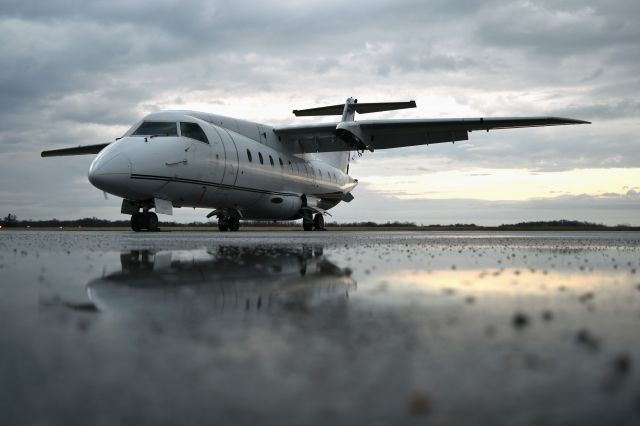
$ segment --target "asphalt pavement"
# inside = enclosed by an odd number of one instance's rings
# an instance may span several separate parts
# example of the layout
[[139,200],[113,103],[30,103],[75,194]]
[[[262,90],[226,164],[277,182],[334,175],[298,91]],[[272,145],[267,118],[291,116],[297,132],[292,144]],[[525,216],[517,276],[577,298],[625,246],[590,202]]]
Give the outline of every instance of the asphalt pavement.
[[497,233],[493,232],[257,232],[217,233],[50,232],[2,230],[0,238],[0,425],[227,424],[362,424],[501,425],[640,424],[640,232]]

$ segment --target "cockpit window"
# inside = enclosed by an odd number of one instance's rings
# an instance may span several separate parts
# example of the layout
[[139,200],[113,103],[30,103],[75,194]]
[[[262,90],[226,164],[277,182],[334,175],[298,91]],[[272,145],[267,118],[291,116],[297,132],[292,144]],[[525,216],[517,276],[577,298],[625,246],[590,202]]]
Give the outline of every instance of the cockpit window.
[[205,133],[199,125],[195,123],[181,122],[180,121],[181,136],[186,137],[204,142],[209,143]]
[[148,136],[177,136],[177,127],[175,122],[160,122],[144,121],[133,133],[133,135]]

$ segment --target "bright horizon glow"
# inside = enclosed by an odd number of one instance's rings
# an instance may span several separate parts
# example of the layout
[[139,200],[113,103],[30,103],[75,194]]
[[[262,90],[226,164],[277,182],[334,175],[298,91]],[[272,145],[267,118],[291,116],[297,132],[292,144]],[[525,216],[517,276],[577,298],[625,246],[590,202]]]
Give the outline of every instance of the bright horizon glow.
[[365,181],[371,189],[382,194],[391,195],[403,200],[420,199],[474,199],[492,201],[523,201],[532,199],[556,197],[564,195],[576,195],[605,196],[609,194],[624,194],[639,187],[632,186],[640,182],[640,168],[612,169],[582,169],[558,172],[539,172],[517,169],[476,169],[468,172],[454,171],[426,173],[409,176],[380,175],[367,176]]

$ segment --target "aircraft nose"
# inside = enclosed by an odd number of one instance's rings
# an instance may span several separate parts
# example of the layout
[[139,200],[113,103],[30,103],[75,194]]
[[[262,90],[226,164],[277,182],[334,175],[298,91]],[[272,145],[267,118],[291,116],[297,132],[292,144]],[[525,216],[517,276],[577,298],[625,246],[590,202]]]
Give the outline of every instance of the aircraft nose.
[[131,161],[124,153],[118,153],[114,155],[108,155],[108,153],[103,153],[107,155],[98,155],[91,164],[88,174],[88,178],[92,185],[101,190],[117,195],[127,191],[127,185],[130,179],[131,171]]

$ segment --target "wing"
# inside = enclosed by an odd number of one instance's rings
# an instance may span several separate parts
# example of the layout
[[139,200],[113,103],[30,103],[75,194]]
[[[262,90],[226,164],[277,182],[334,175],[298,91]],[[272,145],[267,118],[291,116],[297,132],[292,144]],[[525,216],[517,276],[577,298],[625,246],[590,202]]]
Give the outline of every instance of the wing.
[[103,149],[111,143],[102,143],[104,144],[99,144],[82,146],[52,150],[42,151],[40,156],[42,157],[69,156],[78,155],[97,154]]
[[443,119],[414,119],[350,121],[310,125],[299,125],[276,128],[273,130],[282,140],[287,141],[296,153],[309,152],[325,152],[370,149],[368,150],[395,148],[418,145],[451,142],[468,140],[468,133],[474,131],[529,127],[581,124],[591,124],[586,121],[556,117],[507,117],[505,118],[465,118]]

